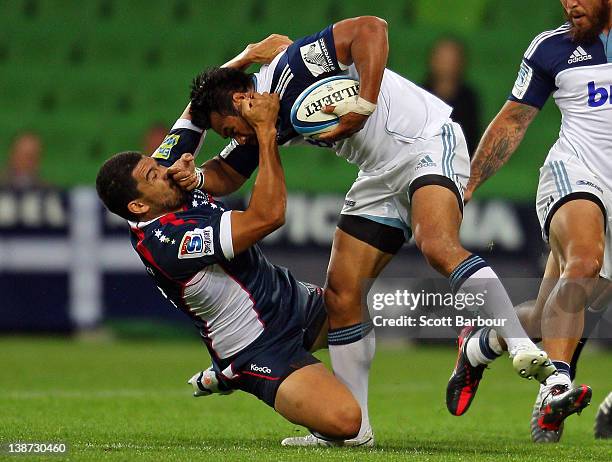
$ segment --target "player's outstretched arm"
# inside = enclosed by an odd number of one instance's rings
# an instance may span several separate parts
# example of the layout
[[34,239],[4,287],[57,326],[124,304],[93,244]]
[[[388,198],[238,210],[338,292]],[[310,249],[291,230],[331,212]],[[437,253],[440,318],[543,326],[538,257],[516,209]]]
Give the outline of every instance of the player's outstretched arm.
[[[180,186],[185,190],[190,191],[204,186],[203,182],[205,178],[205,190],[214,196],[225,196],[238,190],[248,178],[217,157],[206,161],[201,167],[200,173],[196,173],[194,158],[197,154],[194,149],[181,155],[168,170],[167,174]],[[252,64],[271,62],[277,55],[283,51],[293,42],[289,37],[277,34],[272,34],[259,42],[247,45],[244,51],[222,66],[244,69]],[[180,119],[192,121],[189,103],[179,118]]]
[[231,211],[232,238],[234,254],[242,252],[284,224],[286,204],[286,185],[277,145],[276,136],[276,122],[280,105],[278,94],[263,94],[254,94],[252,98],[242,100],[240,110],[242,115],[255,130],[259,146],[259,168],[248,207],[245,212]]
[[[167,175],[184,190],[189,191],[197,188],[204,189],[212,195],[218,197],[230,194],[238,190],[249,179],[238,172],[228,164],[217,157],[208,160],[200,167],[201,173],[197,175],[195,162],[196,152],[192,152],[184,153],[168,168]],[[191,121],[190,104],[188,104],[179,119]],[[192,147],[196,147],[195,143]]]
[[485,181],[495,173],[507,162],[518,147],[524,136],[527,129],[539,111],[539,109],[529,105],[508,101],[489,125],[484,134],[477,148],[471,163],[471,177],[465,193],[465,202],[469,201],[474,191]]
[[332,142],[350,136],[363,128],[368,117],[375,109],[388,56],[387,22],[375,16],[364,16],[340,21],[334,25],[333,31],[337,60],[347,66],[354,63],[359,75],[360,83],[359,99],[354,103],[354,107],[329,106],[324,110],[342,117],[337,129],[319,136],[321,140]]
[[277,34],[272,34],[259,42],[250,44],[240,53],[229,61],[225,63],[222,67],[230,67],[242,70],[246,70],[251,64],[261,64],[270,63],[278,54],[286,49],[293,42],[289,37]]

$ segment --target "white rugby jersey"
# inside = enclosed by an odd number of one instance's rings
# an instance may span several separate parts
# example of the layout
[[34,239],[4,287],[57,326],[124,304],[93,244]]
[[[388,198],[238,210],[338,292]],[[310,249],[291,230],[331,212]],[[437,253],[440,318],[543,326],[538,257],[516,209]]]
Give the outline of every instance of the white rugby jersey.
[[349,138],[332,145],[303,137],[293,130],[290,120],[291,107],[302,91],[316,81],[333,75],[344,74],[359,79],[354,65],[348,68],[337,61],[333,33],[333,24],[319,33],[297,40],[284,52],[278,55],[269,65],[263,66],[255,76],[257,93],[278,93],[281,99],[279,141],[283,146],[299,143],[308,143],[324,147],[332,147],[339,156],[367,171],[375,170],[398,162],[397,156],[408,155],[401,151],[408,145],[420,140],[427,139],[439,134],[442,126],[447,123],[453,109],[441,100],[391,70],[385,69],[376,109],[368,119],[363,129]]
[[550,150],[546,161],[565,159],[575,155],[612,190],[612,39],[603,33],[594,43],[582,43],[574,42],[569,35],[570,25],[566,24],[556,29],[542,33],[534,39],[525,53],[520,68],[518,77],[510,95],[509,100],[541,108],[551,94],[560,110],[562,117],[559,138]]

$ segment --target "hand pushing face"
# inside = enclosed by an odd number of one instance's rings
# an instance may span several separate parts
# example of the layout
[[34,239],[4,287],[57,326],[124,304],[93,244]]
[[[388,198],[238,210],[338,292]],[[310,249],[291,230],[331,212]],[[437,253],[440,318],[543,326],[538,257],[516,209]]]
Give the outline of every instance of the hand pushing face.
[[280,106],[280,101],[278,95],[269,93],[259,94],[255,93],[251,97],[241,100],[240,105],[240,111],[241,115],[254,129],[265,128],[274,128],[277,120]]

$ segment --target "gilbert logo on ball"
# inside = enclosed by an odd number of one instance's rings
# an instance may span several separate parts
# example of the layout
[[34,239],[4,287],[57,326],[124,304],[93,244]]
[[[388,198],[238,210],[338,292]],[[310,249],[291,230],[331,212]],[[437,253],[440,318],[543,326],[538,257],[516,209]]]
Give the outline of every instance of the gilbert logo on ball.
[[318,134],[333,130],[339,122],[339,118],[334,114],[328,114],[320,111],[326,106],[332,106],[340,102],[358,98],[359,92],[359,81],[343,76],[333,76],[316,82],[309,86],[298,96],[291,109],[291,122],[296,131],[304,136],[311,137]]

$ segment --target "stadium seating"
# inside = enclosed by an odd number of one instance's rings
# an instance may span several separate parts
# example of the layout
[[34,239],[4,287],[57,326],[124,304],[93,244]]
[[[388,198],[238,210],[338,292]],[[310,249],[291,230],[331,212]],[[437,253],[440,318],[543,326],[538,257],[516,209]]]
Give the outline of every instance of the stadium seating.
[[[44,176],[52,182],[65,186],[92,182],[100,162],[114,151],[141,148],[142,135],[149,124],[161,120],[171,124],[186,104],[190,78],[202,68],[220,63],[242,49],[245,44],[257,40],[274,31],[296,37],[313,32],[338,19],[359,14],[375,14],[388,19],[391,49],[389,66],[417,82],[423,80],[428,49],[438,35],[452,33],[466,40],[470,56],[469,79],[480,90],[487,120],[499,109],[512,85],[521,54],[535,34],[562,22],[561,9],[557,3],[529,2],[530,14],[517,15],[513,1],[476,0],[431,2],[427,0],[372,2],[368,0],[356,0],[349,3],[321,0],[313,7],[296,11],[280,0],[216,1],[189,2],[184,0],[95,0],[84,2],[73,0],[13,0],[1,2],[4,20],[0,35],[0,164],[4,160],[11,137],[18,129],[29,128],[42,132],[45,142]],[[330,192],[343,192],[354,178],[355,169],[326,151],[305,148],[284,155],[289,187],[295,190]],[[558,115],[549,109],[536,123],[538,133],[527,138],[516,159],[487,192],[527,200],[533,193],[539,164],[558,130]],[[217,136],[210,136],[204,154],[211,155],[225,144]],[[534,172],[529,178],[524,178],[525,165]],[[446,8],[447,14],[439,15],[440,4]]]

